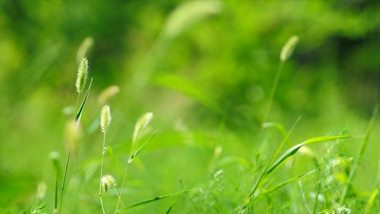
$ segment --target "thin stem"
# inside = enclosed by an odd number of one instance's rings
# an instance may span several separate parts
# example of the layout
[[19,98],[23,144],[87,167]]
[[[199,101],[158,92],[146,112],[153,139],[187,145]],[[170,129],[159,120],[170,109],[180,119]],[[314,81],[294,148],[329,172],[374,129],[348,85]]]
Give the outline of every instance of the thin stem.
[[[114,186],[113,188],[115,192],[118,197],[119,200],[121,196],[119,195],[117,190]],[[125,207],[125,206],[121,200],[121,205],[122,205],[124,209]]]
[[317,213],[316,212],[317,207],[318,203],[319,193],[320,195],[321,181],[321,170],[319,166],[318,167],[318,178],[317,189],[315,199],[313,210],[313,214]]
[[123,192],[126,180],[127,175],[130,165],[131,162],[128,162],[127,167],[125,171],[125,172],[122,184],[120,193],[120,197],[119,197],[115,211],[115,214],[119,213],[119,207],[121,200],[121,199]]
[[309,206],[308,205],[306,200],[305,195],[301,181],[298,181],[298,182],[300,189],[301,193],[301,197],[303,201],[303,204],[306,209],[308,212],[309,213],[311,214],[312,213]]
[[268,108],[265,114],[263,119],[263,123],[266,122],[267,119],[270,111],[274,96],[275,93],[278,85],[279,79],[281,75],[284,65],[285,61],[281,61],[273,83],[273,86],[272,86],[269,98],[269,103]]
[[71,150],[69,148],[69,151],[67,157],[64,173],[61,189],[60,205],[59,209],[59,213],[61,213],[62,206],[63,202],[63,198],[65,185],[67,174],[70,158],[71,154]]
[[79,110],[77,109],[78,107],[80,95],[80,93],[78,93],[77,99],[76,103],[75,110],[74,114]]
[[105,149],[105,144],[106,132],[104,132],[103,139],[102,156],[101,167],[100,176],[99,193],[99,197],[102,209],[103,214],[105,214],[104,203],[103,205],[102,194],[102,184],[101,180],[103,176],[104,159]]
[[54,209],[56,210],[58,206],[58,180],[59,172],[57,167],[56,170],[56,177],[55,192],[55,196],[54,205]]

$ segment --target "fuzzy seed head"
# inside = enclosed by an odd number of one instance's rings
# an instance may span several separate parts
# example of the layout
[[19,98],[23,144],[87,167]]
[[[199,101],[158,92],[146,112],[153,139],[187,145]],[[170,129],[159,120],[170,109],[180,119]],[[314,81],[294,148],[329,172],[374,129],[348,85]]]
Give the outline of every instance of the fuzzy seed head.
[[110,107],[107,105],[103,106],[103,107],[101,111],[101,119],[100,121],[101,131],[105,133],[106,132],[108,128],[111,123],[111,118],[112,120],[111,116]]
[[101,183],[106,193],[109,187],[113,187],[116,186],[116,182],[114,178],[112,177],[114,176],[108,175],[104,175],[101,179]]
[[135,126],[133,136],[133,143],[136,143],[137,138],[140,132],[148,125],[150,121],[153,117],[153,113],[151,112],[147,112],[149,113],[146,113],[139,118]]
[[44,182],[40,182],[37,187],[37,198],[41,200],[45,198],[47,187],[46,183]]
[[286,61],[291,55],[295,47],[298,42],[299,39],[298,36],[292,36],[283,47],[281,53],[280,58],[282,62]]
[[120,89],[117,85],[112,85],[114,86],[111,86],[107,88],[102,91],[98,98],[98,103],[101,105],[105,104],[107,101],[109,99],[114,96],[118,93],[119,93]]
[[83,58],[79,65],[76,82],[76,91],[79,93],[81,93],[83,90],[85,86],[87,80],[88,74],[88,60],[85,58]]
[[74,153],[77,151],[79,144],[80,141],[82,137],[82,127],[77,123],[78,122],[74,119],[67,121],[64,132],[64,141],[66,149]]

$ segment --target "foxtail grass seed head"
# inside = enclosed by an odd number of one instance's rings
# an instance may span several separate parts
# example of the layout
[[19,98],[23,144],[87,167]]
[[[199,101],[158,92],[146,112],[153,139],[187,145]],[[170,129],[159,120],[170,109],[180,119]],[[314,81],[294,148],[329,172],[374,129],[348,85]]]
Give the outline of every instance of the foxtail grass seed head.
[[298,36],[292,36],[283,47],[281,53],[280,58],[283,62],[287,60],[291,55],[296,45],[297,44],[299,39]]
[[81,93],[83,90],[85,86],[87,80],[88,74],[88,60],[85,58],[83,58],[79,65],[76,82],[76,89],[78,93]]
[[113,187],[116,186],[116,182],[113,176],[109,175],[104,175],[101,179],[101,183],[103,187],[105,192],[107,193],[107,191],[109,187]]
[[45,182],[40,182],[37,187],[37,198],[40,200],[44,199],[46,194],[47,186]]
[[77,122],[75,119],[71,119],[73,120],[69,120],[66,124],[64,132],[64,140],[66,149],[74,153],[76,152],[79,144],[79,142],[82,136],[82,128]]
[[91,48],[94,42],[94,39],[91,37],[86,37],[83,41],[78,49],[77,54],[77,60],[78,64],[84,57],[85,59],[85,57]]
[[107,101],[108,100],[114,96],[118,93],[119,93],[120,89],[117,85],[112,85],[114,86],[111,86],[103,90],[99,96],[97,102],[98,100],[98,104],[102,105],[106,103]]
[[111,119],[110,107],[107,105],[103,106],[103,107],[101,111],[101,119],[100,121],[101,131],[105,133],[109,127],[110,123],[111,125],[111,121],[112,117]]
[[135,126],[133,134],[133,143],[136,143],[137,138],[141,131],[148,125],[150,121],[153,117],[153,113],[151,112],[147,112],[149,113],[146,113],[139,118]]

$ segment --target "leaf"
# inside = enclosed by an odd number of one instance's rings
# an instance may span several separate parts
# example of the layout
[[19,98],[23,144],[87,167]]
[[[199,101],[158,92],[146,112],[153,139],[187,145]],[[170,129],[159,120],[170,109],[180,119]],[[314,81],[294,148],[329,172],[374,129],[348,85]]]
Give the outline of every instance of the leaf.
[[342,139],[350,138],[350,136],[343,135],[341,136],[325,136],[313,138],[307,140],[301,143],[294,146],[286,151],[267,171],[266,174],[270,174],[272,172],[279,166],[289,158],[295,154],[302,146],[317,143],[331,141],[335,140]]
[[87,100],[88,96],[89,95],[93,80],[93,79],[92,77],[88,88],[84,98],[80,107],[76,115],[75,119],[78,123],[79,122],[84,108],[84,106]]

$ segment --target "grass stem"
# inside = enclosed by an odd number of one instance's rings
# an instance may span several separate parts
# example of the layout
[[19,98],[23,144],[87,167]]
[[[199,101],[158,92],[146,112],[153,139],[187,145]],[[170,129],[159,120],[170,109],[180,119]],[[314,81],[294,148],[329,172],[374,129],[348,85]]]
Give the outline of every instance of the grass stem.
[[121,199],[125,185],[126,179],[128,172],[131,162],[128,162],[127,167],[125,171],[123,180],[120,192],[120,197],[118,199],[117,206],[116,204],[115,214],[119,213],[119,208],[121,200]]
[[285,62],[286,61],[281,61],[276,74],[270,94],[269,98],[269,102],[268,107],[264,115],[263,122],[264,123],[265,123],[268,117],[269,113],[271,109],[271,107],[273,100],[278,84],[280,78]]
[[65,185],[67,174],[70,158],[71,154],[71,150],[69,150],[67,157],[64,173],[63,179],[62,182],[61,191],[60,200],[59,213],[61,213],[63,201],[63,198]]
[[102,194],[102,180],[101,182],[103,175],[104,160],[104,156],[106,149],[105,151],[105,146],[106,132],[104,132],[103,137],[102,154],[101,166],[99,184],[99,197],[102,209],[103,214],[105,214],[104,203],[103,205]]

